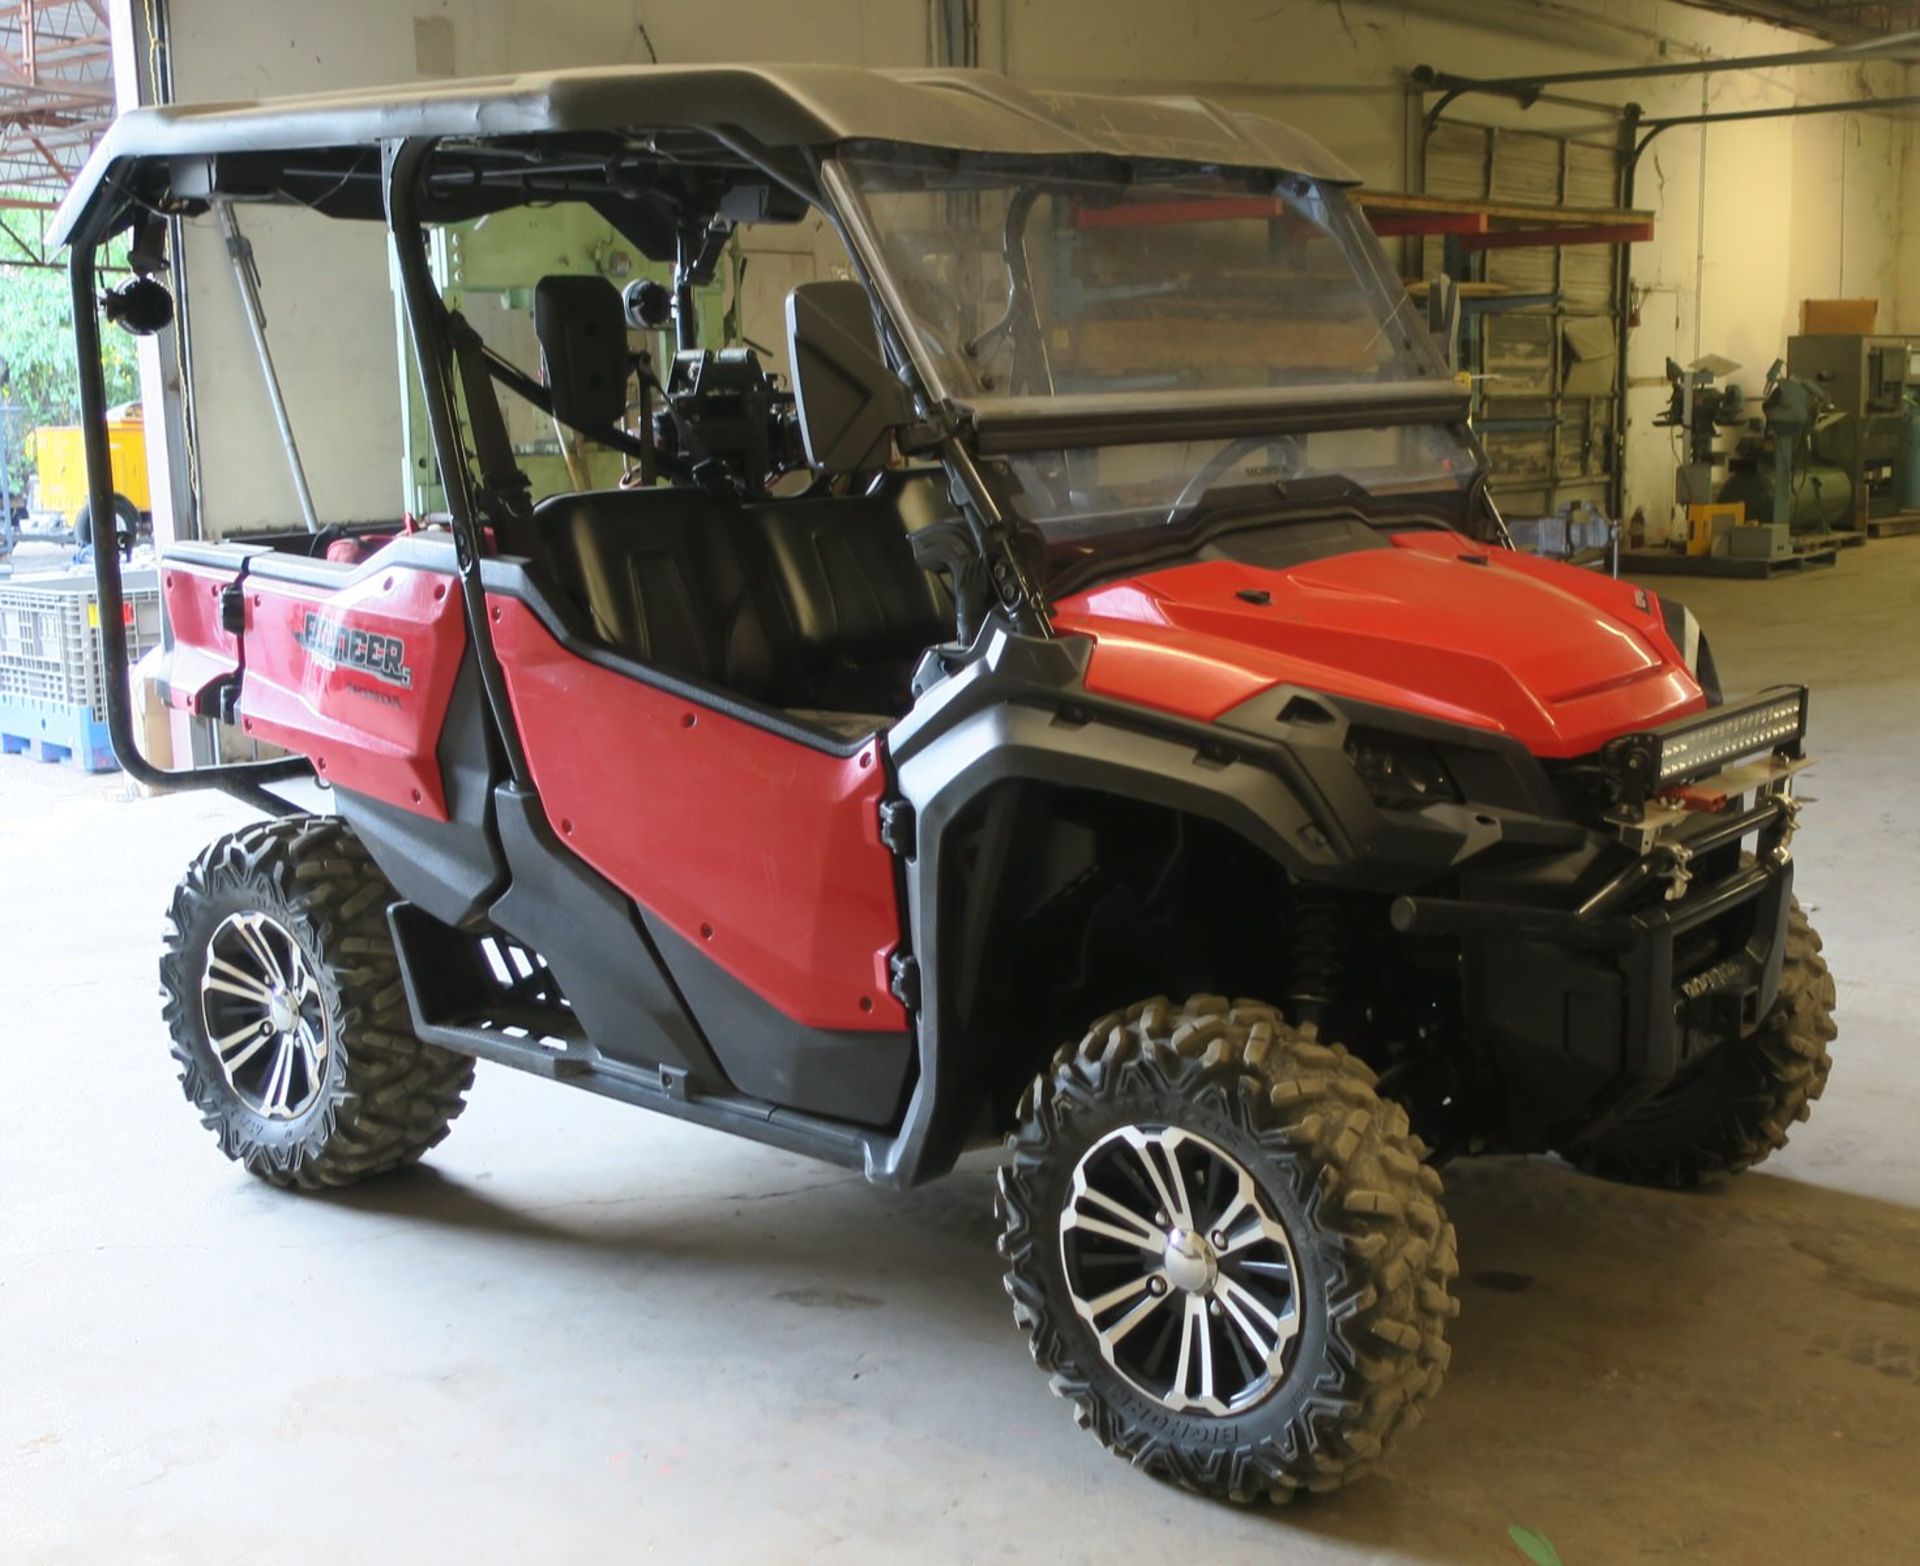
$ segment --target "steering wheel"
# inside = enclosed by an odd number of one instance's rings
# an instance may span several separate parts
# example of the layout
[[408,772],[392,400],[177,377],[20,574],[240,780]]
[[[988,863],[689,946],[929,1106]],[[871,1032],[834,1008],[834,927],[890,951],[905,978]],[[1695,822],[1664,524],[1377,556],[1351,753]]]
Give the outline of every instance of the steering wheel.
[[1267,434],[1241,436],[1228,442],[1203,463],[1181,489],[1169,510],[1166,521],[1169,526],[1177,522],[1183,512],[1205,494],[1218,478],[1246,456],[1261,448],[1283,444],[1297,452],[1297,445],[1290,437]]

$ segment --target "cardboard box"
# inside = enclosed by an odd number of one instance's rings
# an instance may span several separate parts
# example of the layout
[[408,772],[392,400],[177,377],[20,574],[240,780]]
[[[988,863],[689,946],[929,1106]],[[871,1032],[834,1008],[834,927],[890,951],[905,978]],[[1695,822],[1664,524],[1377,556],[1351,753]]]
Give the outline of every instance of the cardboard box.
[[1868,335],[1874,333],[1878,303],[1877,299],[1806,299],[1801,304],[1800,329],[1801,335]]

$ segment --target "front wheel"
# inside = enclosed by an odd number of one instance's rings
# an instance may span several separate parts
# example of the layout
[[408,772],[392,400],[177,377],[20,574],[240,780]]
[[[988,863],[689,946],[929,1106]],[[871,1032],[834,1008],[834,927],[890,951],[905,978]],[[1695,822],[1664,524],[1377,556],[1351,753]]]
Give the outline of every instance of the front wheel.
[[1133,1465],[1202,1493],[1240,1501],[1334,1488],[1357,1476],[1422,1415],[1446,1369],[1445,1323],[1457,1312],[1455,1237],[1440,1205],[1441,1184],[1400,1107],[1377,1096],[1366,1064],[1287,1025],[1271,1006],[1199,996],[1179,1006],[1152,999],[1100,1020],[1028,1090],[999,1188],[1007,1289],[1034,1357],[1084,1428]]
[[396,895],[351,829],[338,819],[301,816],[261,823],[222,837],[201,854],[176,888],[160,973],[181,1085],[228,1156],[271,1184],[307,1188],[346,1185],[411,1163],[444,1137],[473,1078],[471,1058],[428,1045],[414,1036],[385,912]]

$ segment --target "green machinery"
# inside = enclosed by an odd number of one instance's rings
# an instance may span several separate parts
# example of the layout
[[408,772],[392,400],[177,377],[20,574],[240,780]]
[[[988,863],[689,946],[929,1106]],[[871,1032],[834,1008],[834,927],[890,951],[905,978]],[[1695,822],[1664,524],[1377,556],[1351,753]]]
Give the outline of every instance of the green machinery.
[[1788,341],[1787,374],[1813,384],[1840,417],[1819,434],[1818,460],[1841,468],[1849,480],[1851,509],[1842,526],[1875,534],[1920,529],[1915,500],[1901,498],[1910,440],[1910,392],[1920,385],[1920,339],[1884,333],[1880,335],[1796,335]]
[[[1920,511],[1920,378],[1910,389],[1907,401],[1905,439],[1898,467],[1895,489],[1896,499],[1903,511]],[[1920,350],[1916,350],[1916,358],[1920,358]]]
[[1838,452],[1844,451],[1851,414],[1841,409],[1811,380],[1787,374],[1784,361],[1775,361],[1768,373],[1761,430],[1742,436],[1729,462],[1730,474],[1718,493],[1718,501],[1744,503],[1748,521],[1768,524],[1785,523],[1792,534],[1823,533],[1850,526],[1854,508],[1854,484]]

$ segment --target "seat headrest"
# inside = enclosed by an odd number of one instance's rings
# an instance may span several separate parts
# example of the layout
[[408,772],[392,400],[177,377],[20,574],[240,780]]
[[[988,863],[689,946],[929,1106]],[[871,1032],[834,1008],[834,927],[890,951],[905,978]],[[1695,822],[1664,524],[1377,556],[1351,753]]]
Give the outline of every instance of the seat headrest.
[[596,275],[551,275],[538,280],[534,295],[534,327],[543,352],[555,417],[565,424],[588,430],[617,425],[626,409],[628,379],[631,372],[625,316],[618,290],[606,278]]
[[804,445],[810,466],[824,473],[854,473],[885,464],[884,443],[894,428],[913,417],[910,397],[883,357],[874,323],[873,307],[862,284],[847,280],[819,280],[798,285],[787,298],[789,360]]

